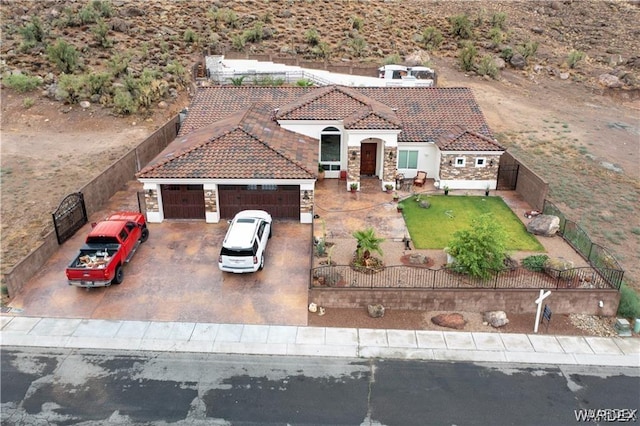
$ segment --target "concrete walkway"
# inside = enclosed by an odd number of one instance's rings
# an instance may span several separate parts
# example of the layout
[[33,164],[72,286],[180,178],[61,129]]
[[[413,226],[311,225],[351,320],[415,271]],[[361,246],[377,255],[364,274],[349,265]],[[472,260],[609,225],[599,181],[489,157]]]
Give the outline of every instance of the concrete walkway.
[[494,362],[617,366],[640,367],[640,339],[516,334],[335,328],[230,324],[73,319],[1,316],[1,346],[52,347],[82,349],[90,349],[276,355],[412,359],[448,361]]

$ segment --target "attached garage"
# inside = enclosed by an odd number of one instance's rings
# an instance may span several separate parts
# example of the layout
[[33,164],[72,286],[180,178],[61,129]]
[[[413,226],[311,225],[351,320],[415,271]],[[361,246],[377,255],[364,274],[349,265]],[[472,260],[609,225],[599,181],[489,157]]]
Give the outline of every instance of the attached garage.
[[161,193],[164,213],[164,217],[168,219],[205,219],[205,205],[203,185],[166,185],[161,185]]
[[220,218],[231,218],[240,211],[254,209],[267,211],[275,218],[284,218],[299,219],[300,215],[300,194],[298,185],[219,185],[218,189],[220,205]]

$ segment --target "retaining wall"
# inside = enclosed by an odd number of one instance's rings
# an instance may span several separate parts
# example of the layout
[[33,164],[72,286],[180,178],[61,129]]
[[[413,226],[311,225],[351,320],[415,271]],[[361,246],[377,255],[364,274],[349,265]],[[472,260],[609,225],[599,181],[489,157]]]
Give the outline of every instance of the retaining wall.
[[[482,312],[496,310],[518,313],[536,313],[537,306],[534,302],[539,296],[539,290],[514,289],[510,290],[466,289],[437,290],[425,289],[390,289],[313,288],[309,289],[309,301],[326,308],[359,308],[366,309],[367,305],[381,303],[388,309],[435,311],[459,311]],[[561,314],[579,313],[592,315],[615,316],[621,294],[614,289],[592,290],[560,289],[553,291],[545,301],[554,313]],[[603,301],[603,307],[599,308],[599,301]]]

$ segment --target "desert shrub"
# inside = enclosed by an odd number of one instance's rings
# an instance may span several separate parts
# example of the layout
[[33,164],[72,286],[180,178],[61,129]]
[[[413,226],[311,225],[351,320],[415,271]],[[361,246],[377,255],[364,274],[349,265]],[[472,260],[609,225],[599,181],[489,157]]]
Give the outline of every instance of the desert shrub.
[[421,33],[421,42],[425,49],[430,50],[434,50],[440,47],[444,39],[442,34],[439,30],[434,27],[428,27]]
[[125,73],[127,69],[131,59],[128,53],[115,53],[109,60],[108,58],[107,64],[110,71],[116,78]]
[[27,98],[24,98],[22,103],[24,108],[27,109],[31,108],[34,104],[35,103],[34,99],[30,97],[25,97]]
[[398,64],[402,62],[402,60],[401,56],[397,53],[394,54],[389,56],[385,58],[383,62],[385,64],[383,65]]
[[503,269],[506,255],[506,245],[507,235],[503,228],[496,222],[491,214],[487,213],[480,216],[473,221],[470,228],[454,232],[452,241],[448,244],[448,253],[455,258],[454,269],[474,277],[485,279],[491,276],[492,271]]
[[473,26],[467,15],[463,14],[464,15],[457,15],[449,17],[449,21],[452,27],[451,31],[453,35],[459,38],[464,39],[471,39],[473,36]]
[[191,29],[189,28],[184,31],[183,36],[183,41],[187,43],[194,43],[198,42],[198,35]]
[[137,111],[137,106],[135,102],[133,97],[130,92],[126,90],[121,88],[116,91],[113,102],[114,102],[114,111],[117,113],[127,115],[133,113]]
[[237,34],[232,37],[232,45],[236,50],[240,51],[244,50],[245,45],[246,41],[243,35],[241,34]]
[[534,56],[537,51],[539,44],[538,42],[534,42],[528,41],[523,44],[517,47],[517,51],[526,59],[530,59],[529,58]]
[[532,255],[523,259],[522,262],[523,267],[529,270],[536,272],[543,272],[545,264],[549,258],[547,255]]
[[567,63],[569,67],[573,69],[577,64],[577,63],[581,61],[585,58],[586,54],[584,52],[580,51],[572,50],[569,54],[567,58]]
[[230,78],[232,85],[237,86],[242,86],[243,82],[246,77],[244,74],[243,76],[235,77]]
[[92,28],[92,32],[97,43],[104,48],[108,48],[113,46],[113,41],[108,38],[109,28],[107,24],[101,19],[99,19],[97,24]]
[[48,46],[47,51],[48,57],[58,68],[63,73],[72,73],[78,66],[79,54],[73,45],[69,44],[63,40],[58,40],[56,44]]
[[253,83],[254,85],[263,86],[282,86],[285,82],[284,78],[279,78],[281,77],[276,78],[272,76],[266,76],[259,78],[255,78],[253,79]]
[[243,32],[243,37],[246,42],[260,42],[263,38],[263,23],[259,21],[254,23],[252,28],[248,29]]
[[500,28],[494,27],[492,27],[489,31],[488,35],[493,45],[493,46],[497,46],[501,44],[504,38],[504,34]]
[[364,23],[363,18],[362,18],[358,16],[352,16],[350,19],[352,29],[358,30],[358,31],[362,29],[364,25]]
[[23,36],[24,42],[31,43],[40,43],[44,41],[47,34],[44,28],[41,20],[36,16],[32,16],[31,21],[19,30],[19,33]]
[[464,71],[470,71],[474,69],[475,65],[475,59],[477,55],[477,50],[475,46],[471,42],[467,42],[460,51],[459,56],[459,63],[461,67]]
[[78,16],[81,24],[84,25],[96,23],[99,16],[98,12],[95,10],[91,4],[87,4],[79,11]]
[[55,21],[55,26],[60,28],[69,27],[75,27],[81,25],[79,14],[75,12],[75,10],[69,6],[65,6],[62,10],[60,17]]
[[237,28],[239,19],[236,13],[232,10],[228,8],[223,8],[218,11],[213,13],[217,16],[216,21],[224,23],[228,28]]
[[640,298],[637,292],[626,284],[624,282],[620,289],[621,296],[620,301],[617,312],[618,316],[626,318],[640,318]]
[[311,87],[314,85],[313,81],[306,79],[301,79],[296,81],[296,86],[303,87]]
[[349,40],[348,45],[353,53],[355,57],[360,57],[364,55],[367,49],[367,42],[362,36],[357,36]]
[[83,97],[87,96],[86,91],[86,81],[84,76],[72,75],[61,75],[58,82],[57,92],[57,96],[63,99],[66,103],[75,104],[79,102]]
[[41,81],[38,77],[32,76],[28,76],[24,74],[12,74],[7,76],[2,79],[4,85],[21,93],[28,92],[37,88],[41,85]]
[[310,45],[315,46],[320,42],[320,35],[318,31],[314,28],[310,28],[305,32],[304,37],[305,41]]
[[479,62],[476,70],[479,75],[487,75],[494,79],[498,78],[499,70],[496,64],[492,55],[483,55]]
[[86,82],[87,88],[90,95],[98,94],[100,95],[105,93],[109,91],[110,86],[111,74],[107,73],[90,73],[87,77]]
[[320,43],[312,48],[312,52],[316,57],[323,58],[329,58],[331,55],[331,48],[329,44],[327,42],[321,41]]
[[513,56],[514,53],[512,48],[509,46],[508,46],[501,50],[500,57],[502,58],[507,62],[509,62]]
[[97,0],[93,0],[91,4],[95,11],[101,16],[107,18],[112,16],[113,14],[113,10],[110,2],[108,1]]
[[497,28],[503,31],[506,27],[506,20],[507,16],[506,13],[502,12],[497,12],[492,15],[491,22],[492,27]]

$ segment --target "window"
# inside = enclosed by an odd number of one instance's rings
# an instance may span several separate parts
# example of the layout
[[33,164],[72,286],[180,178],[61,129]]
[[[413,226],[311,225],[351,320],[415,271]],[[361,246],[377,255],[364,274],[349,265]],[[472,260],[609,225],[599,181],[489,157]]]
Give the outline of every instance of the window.
[[418,151],[399,150],[398,155],[398,160],[397,169],[418,169]]
[[120,240],[124,242],[128,237],[129,235],[125,229],[122,229],[119,234]]
[[341,135],[340,130],[334,127],[327,127],[322,132],[320,138],[321,142],[320,151],[320,160],[322,163],[329,162],[340,162],[340,157]]
[[464,167],[465,165],[465,158],[463,157],[457,157],[455,160],[455,166],[458,167]]
[[484,158],[476,158],[475,161],[475,166],[478,167],[486,167],[486,159]]

